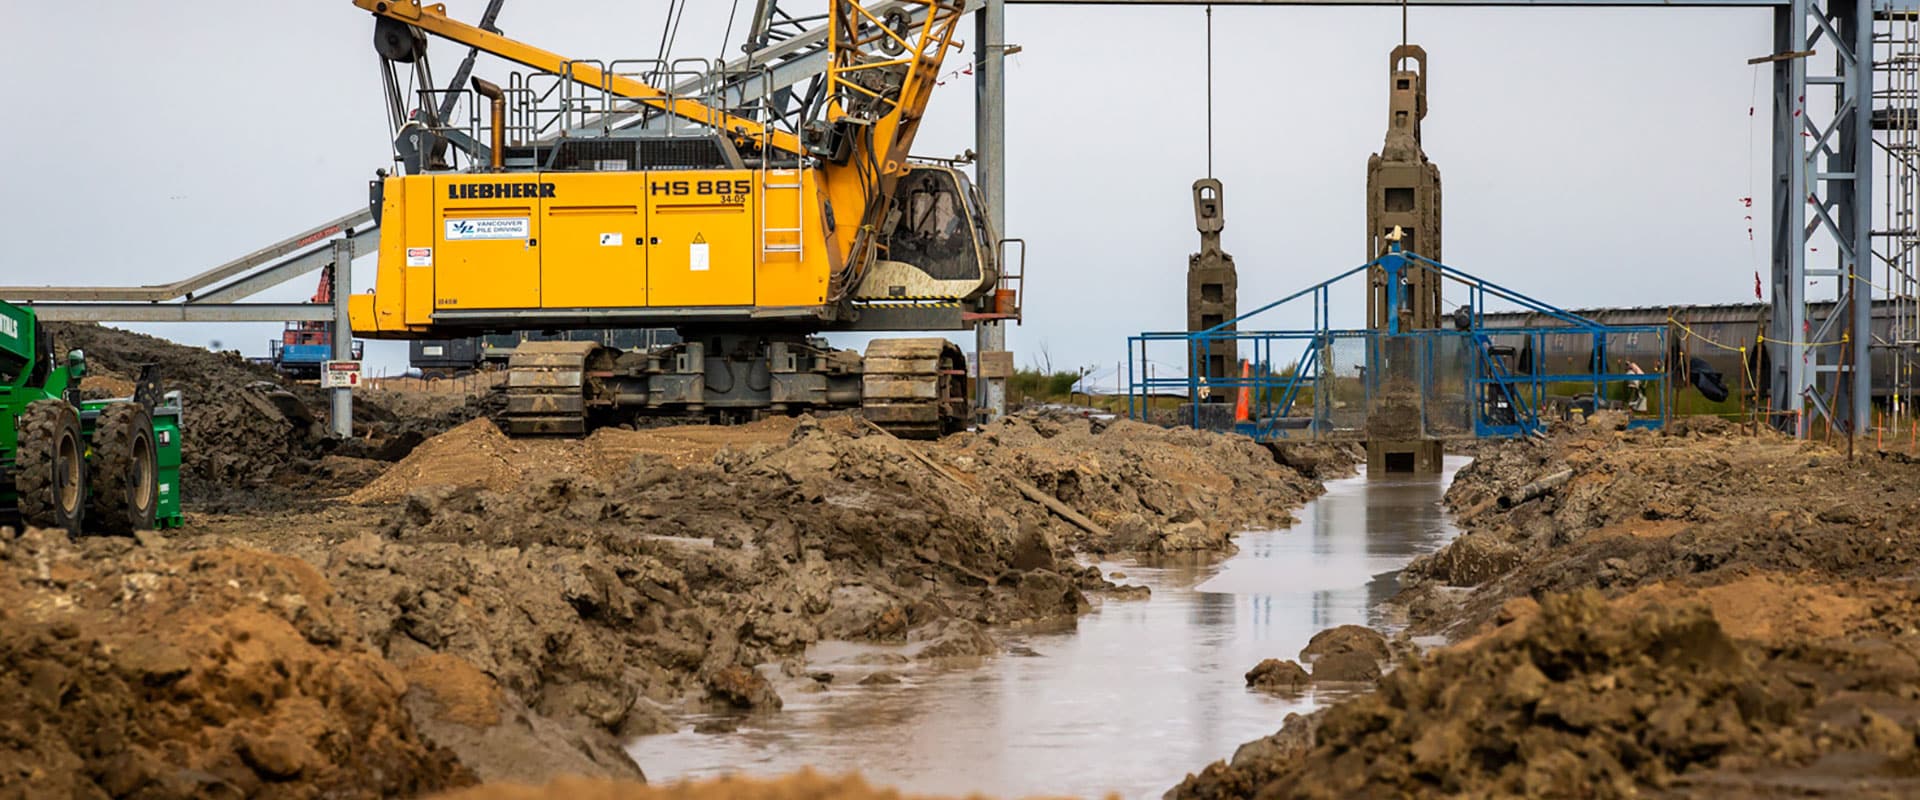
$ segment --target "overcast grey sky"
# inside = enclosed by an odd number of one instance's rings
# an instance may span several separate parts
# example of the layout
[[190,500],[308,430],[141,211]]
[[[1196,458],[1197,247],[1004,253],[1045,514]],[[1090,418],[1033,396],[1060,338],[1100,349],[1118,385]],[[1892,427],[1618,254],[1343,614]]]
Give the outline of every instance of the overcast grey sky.
[[[373,170],[388,163],[389,148],[369,18],[345,0],[239,3],[205,0],[32,3],[8,0],[0,33],[0,101],[8,110],[0,141],[9,191],[0,192],[0,215],[10,230],[0,254],[0,283],[124,284],[172,281],[357,207]],[[1751,244],[1741,198],[1766,192],[1768,78],[1744,62],[1771,49],[1770,16],[1759,10],[1412,9],[1412,36],[1432,54],[1427,149],[1444,174],[1447,262],[1563,306],[1751,301],[1755,269],[1765,270],[1765,219]],[[1196,249],[1188,186],[1205,173],[1204,16],[1199,8],[1016,7],[1008,13],[1008,40],[1024,48],[1008,65],[1008,234],[1029,240],[1027,321],[1009,336],[1023,366],[1047,352],[1054,366],[1110,365],[1123,357],[1127,334],[1181,325],[1186,257]],[[1385,133],[1387,52],[1400,40],[1396,8],[1218,8],[1215,12],[1216,175],[1226,183],[1226,246],[1239,265],[1243,309],[1355,266],[1363,257],[1365,163]],[[509,1],[499,23],[509,35],[579,58],[653,57],[668,0]],[[972,79],[957,74],[937,94],[916,151],[948,157],[972,146]],[[675,55],[719,57],[732,1],[696,0],[679,35]],[[187,343],[262,352],[276,326],[142,326]],[[404,345],[373,346],[370,359],[392,370],[404,365]],[[433,52],[443,80],[461,51],[437,41]],[[454,17],[477,20],[482,0],[451,0]],[[964,53],[948,59],[957,70],[973,57],[971,22],[963,24]],[[313,288],[304,279],[272,299],[303,299]],[[371,286],[372,260],[360,260],[355,288]],[[483,61],[479,75],[500,79],[507,67]],[[752,2],[741,0],[734,43]]]

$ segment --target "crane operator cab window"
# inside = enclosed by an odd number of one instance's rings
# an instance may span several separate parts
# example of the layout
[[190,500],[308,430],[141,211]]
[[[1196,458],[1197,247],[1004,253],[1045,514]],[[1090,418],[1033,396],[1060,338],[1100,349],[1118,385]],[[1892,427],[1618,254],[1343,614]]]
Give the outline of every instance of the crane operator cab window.
[[899,217],[888,244],[887,259],[912,265],[936,280],[974,279],[981,275],[981,256],[979,242],[963,190],[952,174],[942,169],[915,168],[900,180],[895,202]]

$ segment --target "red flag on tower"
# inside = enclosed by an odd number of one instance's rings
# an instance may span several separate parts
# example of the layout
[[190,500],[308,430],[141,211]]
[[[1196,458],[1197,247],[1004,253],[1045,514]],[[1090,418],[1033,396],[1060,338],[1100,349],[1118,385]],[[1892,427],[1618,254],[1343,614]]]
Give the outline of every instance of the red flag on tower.
[[1756,269],[1755,276],[1755,292],[1756,300],[1763,299],[1762,294],[1762,281],[1759,273]]

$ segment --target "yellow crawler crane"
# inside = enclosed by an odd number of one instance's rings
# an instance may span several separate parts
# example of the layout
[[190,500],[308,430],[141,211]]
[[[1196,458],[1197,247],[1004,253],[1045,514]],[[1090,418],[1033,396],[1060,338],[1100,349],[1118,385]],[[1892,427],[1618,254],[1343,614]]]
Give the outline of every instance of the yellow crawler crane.
[[[908,152],[966,5],[942,0],[891,1],[881,14],[850,0],[828,0],[828,68],[801,108],[785,117],[755,87],[769,80],[752,69],[700,79],[707,88],[680,94],[652,84],[673,81],[680,63],[576,61],[446,17],[444,7],[405,1],[353,0],[376,16],[375,45],[384,61],[400,171],[372,187],[382,233],[376,289],[349,301],[356,336],[402,339],[446,338],[502,331],[621,327],[675,327],[683,342],[643,352],[621,352],[585,342],[540,342],[521,345],[509,362],[505,423],[513,434],[575,434],[645,413],[734,417],[859,406],[870,419],[904,436],[933,437],[964,425],[969,415],[965,356],[943,338],[875,339],[863,355],[831,348],[817,334],[836,331],[959,330],[982,320],[1015,318],[1011,292],[1002,290],[997,241],[972,185],[951,165],[908,161]],[[503,86],[475,78],[466,126],[447,121],[461,88],[423,92],[413,112],[394,71],[409,65],[420,85],[433,86],[424,61],[430,35],[530,68]]]

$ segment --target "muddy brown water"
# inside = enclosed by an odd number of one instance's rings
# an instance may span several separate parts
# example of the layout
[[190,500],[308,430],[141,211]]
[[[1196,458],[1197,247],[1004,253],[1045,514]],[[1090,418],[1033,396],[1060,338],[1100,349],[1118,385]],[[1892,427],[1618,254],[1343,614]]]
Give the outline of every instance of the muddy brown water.
[[[1055,795],[1157,798],[1186,774],[1231,754],[1241,743],[1275,732],[1288,712],[1309,710],[1340,696],[1336,691],[1317,691],[1295,698],[1272,697],[1245,689],[1243,674],[1263,658],[1294,658],[1315,632],[1344,623],[1391,628],[1376,607],[1397,589],[1397,572],[1415,556],[1436,550],[1457,532],[1440,504],[1444,488],[1467,459],[1449,457],[1443,476],[1341,479],[1299,513],[1300,522],[1287,530],[1241,534],[1237,555],[1205,564],[1102,563],[1152,590],[1150,600],[1105,600],[1070,628],[1003,634],[1003,653],[974,663],[933,667],[908,663],[893,648],[841,642],[822,643],[809,651],[809,671],[833,673],[823,692],[811,678],[781,679],[785,711],[757,717],[684,719],[681,732],[637,739],[629,749],[653,783],[725,774],[778,775],[808,767],[828,773],[862,772],[870,781],[912,792],[957,795],[975,792],[1004,797]],[[898,683],[862,685],[861,680],[881,669],[898,676]]]

